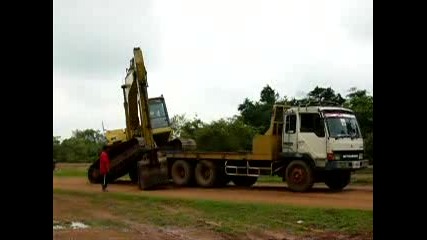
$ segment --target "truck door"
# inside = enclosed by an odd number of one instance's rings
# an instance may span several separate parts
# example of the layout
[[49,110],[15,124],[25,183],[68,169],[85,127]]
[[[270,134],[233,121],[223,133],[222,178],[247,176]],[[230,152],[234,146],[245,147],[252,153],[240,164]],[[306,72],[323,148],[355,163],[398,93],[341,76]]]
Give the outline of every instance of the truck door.
[[289,114],[285,115],[285,127],[283,133],[283,143],[282,148],[284,153],[293,153],[297,151],[297,130],[296,132],[297,126],[297,115],[294,113]]
[[326,144],[325,127],[324,122],[319,113],[301,113],[300,115],[298,141],[298,152],[302,153],[306,153],[310,155],[314,160],[321,159],[326,159]]

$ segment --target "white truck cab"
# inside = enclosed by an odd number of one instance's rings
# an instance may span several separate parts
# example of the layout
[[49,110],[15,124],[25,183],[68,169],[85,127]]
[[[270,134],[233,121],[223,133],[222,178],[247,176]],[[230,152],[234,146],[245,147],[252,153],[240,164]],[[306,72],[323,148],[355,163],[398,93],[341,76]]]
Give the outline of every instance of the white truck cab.
[[[352,110],[345,108],[337,107],[311,106],[309,107],[292,107],[287,109],[284,113],[284,125],[282,139],[282,150],[284,157],[296,159],[304,159],[305,163],[310,166],[313,178],[311,182],[325,182],[331,189],[341,189],[347,185],[350,181],[351,171],[358,169],[367,168],[369,161],[364,156],[363,138],[356,117]],[[292,183],[292,178],[288,174],[292,175],[292,170],[287,170],[287,181]],[[306,187],[311,187],[310,180],[309,183]]]

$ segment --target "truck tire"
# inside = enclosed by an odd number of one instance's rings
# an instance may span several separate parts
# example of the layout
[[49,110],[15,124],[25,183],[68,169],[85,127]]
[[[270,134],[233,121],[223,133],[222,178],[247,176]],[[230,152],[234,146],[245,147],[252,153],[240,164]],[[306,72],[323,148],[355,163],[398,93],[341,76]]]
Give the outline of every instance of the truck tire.
[[174,183],[179,186],[183,186],[190,185],[192,181],[194,173],[193,168],[189,162],[182,160],[177,160],[172,164],[171,171],[171,176],[173,180]]
[[299,160],[295,160],[291,162],[290,162],[285,171],[285,179],[290,190],[296,192],[303,192],[307,191],[312,188],[312,187],[314,183],[314,178],[312,169],[305,161]]
[[256,183],[258,177],[245,176],[233,176],[232,181],[236,186],[247,187],[249,187]]
[[330,189],[335,191],[339,191],[346,187],[350,182],[351,178],[351,172],[347,171],[332,171],[334,172],[327,173],[325,177],[325,183]]
[[197,184],[202,187],[214,187],[217,182],[218,176],[219,173],[215,164],[211,161],[206,160],[202,160],[197,163],[195,170],[195,179]]

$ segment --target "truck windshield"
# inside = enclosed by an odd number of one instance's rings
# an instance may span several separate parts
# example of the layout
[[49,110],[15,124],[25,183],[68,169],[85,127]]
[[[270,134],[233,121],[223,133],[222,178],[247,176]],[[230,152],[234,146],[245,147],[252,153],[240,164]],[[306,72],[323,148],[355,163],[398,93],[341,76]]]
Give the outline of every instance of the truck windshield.
[[360,130],[356,119],[354,115],[350,114],[325,114],[326,121],[328,130],[329,132],[329,136],[333,138],[360,138],[361,136]]
[[159,100],[155,101],[150,101],[149,106],[151,123],[153,129],[158,128],[166,127],[169,125],[165,109],[163,102]]

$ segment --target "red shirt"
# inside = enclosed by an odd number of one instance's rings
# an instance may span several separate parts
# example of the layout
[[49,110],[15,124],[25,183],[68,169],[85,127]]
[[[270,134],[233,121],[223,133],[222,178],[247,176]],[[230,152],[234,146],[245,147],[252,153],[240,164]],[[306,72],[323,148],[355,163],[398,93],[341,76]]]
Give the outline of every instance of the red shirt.
[[110,160],[108,154],[104,151],[103,151],[100,156],[100,173],[102,174],[107,174],[110,168]]

